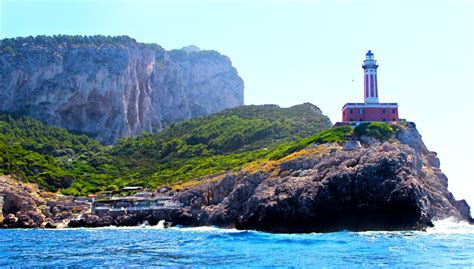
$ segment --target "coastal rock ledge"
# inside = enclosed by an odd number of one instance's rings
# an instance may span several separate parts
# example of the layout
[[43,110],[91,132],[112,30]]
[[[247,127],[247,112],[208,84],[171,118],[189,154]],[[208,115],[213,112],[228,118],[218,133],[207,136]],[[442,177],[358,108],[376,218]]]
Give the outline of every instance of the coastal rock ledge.
[[413,123],[400,123],[392,126],[395,132],[385,143],[369,137],[353,137],[346,143],[324,144],[307,148],[277,161],[263,164],[259,167],[245,170],[238,174],[230,174],[219,180],[203,184],[178,195],[178,199],[186,208],[181,214],[169,220],[175,224],[190,225],[216,225],[222,227],[234,227],[238,229],[252,229],[271,232],[299,233],[304,232],[327,232],[347,229],[356,231],[369,230],[422,230],[433,225],[433,221],[450,218],[473,223],[468,205],[465,200],[457,201],[449,191],[447,178],[440,169],[440,162],[435,153],[427,149]]
[[440,169],[440,162],[435,153],[427,150],[413,122],[392,124],[391,134],[383,139],[353,133],[343,142],[314,144],[279,159],[248,164],[237,173],[220,174],[198,182],[192,187],[166,194],[173,207],[141,209],[137,211],[129,209],[99,211],[94,205],[87,206],[87,202],[76,197],[66,201],[58,196],[41,194],[33,187],[24,183],[15,183],[11,178],[3,177],[0,195],[3,199],[3,218],[0,227],[69,227],[132,226],[147,223],[153,225],[164,219],[167,224],[189,226],[204,226],[213,225],[226,228],[249,229],[279,233],[325,232],[344,230],[362,231],[367,230],[422,230],[433,226],[434,221],[449,218],[473,223],[468,204],[463,200],[456,200],[448,190],[448,180]]

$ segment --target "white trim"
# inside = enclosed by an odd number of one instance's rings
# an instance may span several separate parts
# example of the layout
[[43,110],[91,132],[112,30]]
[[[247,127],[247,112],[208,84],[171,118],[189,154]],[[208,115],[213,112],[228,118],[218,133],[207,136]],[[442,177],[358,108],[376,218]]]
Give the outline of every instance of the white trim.
[[349,105],[348,104],[344,105],[343,109],[348,108],[365,108],[363,107],[372,108],[398,108],[398,104],[386,103],[372,103],[374,104],[368,103],[358,103]]

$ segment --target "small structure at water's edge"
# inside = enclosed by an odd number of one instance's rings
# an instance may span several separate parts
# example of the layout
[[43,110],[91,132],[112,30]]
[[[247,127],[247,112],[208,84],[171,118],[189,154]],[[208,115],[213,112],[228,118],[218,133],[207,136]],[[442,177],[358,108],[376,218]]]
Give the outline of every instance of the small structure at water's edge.
[[179,208],[182,206],[171,196],[160,195],[162,196],[152,197],[154,198],[148,197],[133,196],[125,197],[120,197],[97,201],[93,203],[92,209],[92,213],[101,216],[109,215],[113,217],[126,214],[141,213],[147,212],[152,213],[156,211]]
[[375,121],[386,122],[390,122],[399,121],[398,108],[398,103],[380,103],[379,100],[378,90],[377,71],[378,66],[373,54],[370,49],[366,54],[366,58],[363,63],[362,67],[364,70],[364,103],[347,103],[343,106],[342,113],[342,122],[335,123],[338,125],[342,125],[349,124],[353,125],[362,122],[371,122]]

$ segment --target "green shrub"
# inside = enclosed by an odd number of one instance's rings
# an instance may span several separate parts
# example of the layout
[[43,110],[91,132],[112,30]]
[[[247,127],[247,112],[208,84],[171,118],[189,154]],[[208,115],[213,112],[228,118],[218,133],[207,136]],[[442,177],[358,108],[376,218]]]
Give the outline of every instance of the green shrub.
[[[119,188],[129,185],[138,185],[151,188],[206,176],[227,170],[236,171],[245,164],[260,159],[266,159],[268,154],[278,147],[293,150],[311,142],[307,139],[300,142],[301,138],[325,130],[331,126],[328,118],[318,112],[317,107],[308,104],[287,108],[280,108],[272,105],[256,106],[244,106],[226,110],[222,112],[172,124],[159,133],[144,133],[134,138],[122,138],[113,146],[105,146],[88,136],[73,134],[63,129],[47,126],[36,120],[4,114],[0,114],[0,173],[13,174],[26,181],[38,183],[43,187],[52,191],[59,190],[68,195],[85,195],[89,193]],[[336,133],[326,134],[317,141],[337,141],[341,138]],[[60,40],[51,40],[40,37],[34,42],[63,42]],[[82,40],[73,38],[74,43]]]
[[351,135],[353,130],[350,126],[338,126],[325,131],[319,133],[310,137],[302,139],[296,142],[289,144],[285,144],[281,145],[276,149],[268,154],[268,158],[272,160],[279,159],[292,153],[305,148],[313,144],[336,143],[347,141]]
[[357,126],[354,130],[354,134],[359,137],[364,136],[368,136],[377,139],[381,141],[385,141],[391,138],[394,134],[395,133],[393,129],[389,124],[380,122],[372,122],[370,123],[363,123]]

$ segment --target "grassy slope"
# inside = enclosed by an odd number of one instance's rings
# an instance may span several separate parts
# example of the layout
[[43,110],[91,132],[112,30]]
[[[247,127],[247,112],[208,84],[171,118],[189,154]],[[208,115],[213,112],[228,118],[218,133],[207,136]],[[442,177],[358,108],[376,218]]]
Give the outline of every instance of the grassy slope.
[[26,181],[35,182],[50,190],[63,189],[64,193],[77,195],[129,185],[140,185],[151,187],[181,182],[227,170],[236,170],[246,163],[260,159],[268,159],[278,153],[285,154],[285,145],[299,145],[301,139],[331,127],[328,118],[322,115],[318,108],[309,103],[289,108],[281,108],[272,105],[258,106],[244,106],[228,110],[208,116],[192,119],[171,125],[162,132],[157,134],[145,133],[135,138],[124,138],[114,147],[105,147],[87,136],[72,134],[62,129],[45,126],[37,121],[24,118],[16,118],[6,115],[0,116],[0,173],[14,174]]

